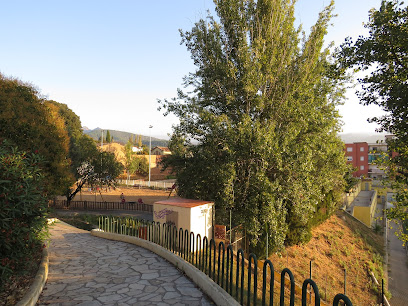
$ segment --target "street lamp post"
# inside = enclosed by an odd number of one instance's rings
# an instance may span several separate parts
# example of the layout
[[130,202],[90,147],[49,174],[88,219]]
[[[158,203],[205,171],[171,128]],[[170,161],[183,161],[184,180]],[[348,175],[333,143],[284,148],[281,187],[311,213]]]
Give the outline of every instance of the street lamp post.
[[151,124],[149,127],[149,181],[148,185],[150,188],[151,176],[151,130],[153,127]]

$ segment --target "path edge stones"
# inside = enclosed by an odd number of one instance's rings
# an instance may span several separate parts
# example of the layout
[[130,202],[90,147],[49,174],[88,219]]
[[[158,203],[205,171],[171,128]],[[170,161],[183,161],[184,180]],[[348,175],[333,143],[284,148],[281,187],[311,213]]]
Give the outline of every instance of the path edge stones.
[[39,268],[33,282],[24,296],[15,306],[32,306],[36,304],[41,294],[48,277],[49,259],[48,251],[48,247],[44,247],[42,254],[42,260],[40,264]]
[[95,229],[90,232],[94,236],[111,240],[133,244],[144,248],[162,257],[171,263],[180,270],[184,272],[205,294],[210,297],[215,304],[220,306],[235,305],[241,305],[223,289],[219,286],[204,273],[192,265],[166,249],[152,242],[139,238],[130,236],[111,233],[108,233],[98,229]]

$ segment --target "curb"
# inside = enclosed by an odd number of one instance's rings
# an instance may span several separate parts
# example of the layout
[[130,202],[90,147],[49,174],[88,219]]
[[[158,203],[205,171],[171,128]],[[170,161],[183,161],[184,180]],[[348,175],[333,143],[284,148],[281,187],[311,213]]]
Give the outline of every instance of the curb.
[[135,237],[105,232],[100,230],[92,230],[91,233],[94,236],[111,240],[120,241],[140,246],[153,252],[165,259],[171,263],[180,270],[184,272],[203,292],[211,298],[216,305],[224,306],[235,305],[241,305],[223,289],[219,286],[204,273],[192,265],[166,249],[152,242]]
[[15,305],[20,306],[31,306],[36,305],[40,295],[47,280],[48,274],[49,257],[48,256],[48,247],[43,249],[43,253],[42,260],[39,267],[38,271],[35,277],[33,282],[28,291],[20,301]]

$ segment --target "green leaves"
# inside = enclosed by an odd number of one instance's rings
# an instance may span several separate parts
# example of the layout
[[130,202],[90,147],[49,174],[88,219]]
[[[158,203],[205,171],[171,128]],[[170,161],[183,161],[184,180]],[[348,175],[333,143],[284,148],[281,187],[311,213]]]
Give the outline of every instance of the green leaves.
[[336,134],[339,129],[338,114],[335,107],[342,95],[343,73],[332,64],[327,50],[322,50],[323,40],[333,6],[333,2],[323,11],[308,37],[300,38],[301,30],[294,27],[294,1],[280,0],[249,1],[237,0],[215,0],[219,22],[210,16],[197,22],[191,31],[181,32],[182,41],[190,52],[197,69],[185,77],[184,84],[191,92],[179,90],[178,97],[171,100],[158,101],[166,113],[171,112],[180,117],[180,125],[175,128],[170,144],[173,155],[166,158],[164,163],[176,170],[180,196],[216,201],[216,222],[229,224],[227,208],[233,208],[233,224],[243,224],[250,236],[252,247],[256,247],[264,235],[265,228],[269,228],[275,248],[280,248],[294,227],[303,229],[290,242],[297,243],[304,240],[311,227],[313,217],[322,202],[327,206],[334,207],[344,183],[345,162],[342,145]]
[[25,84],[20,81],[5,77],[0,74],[0,141],[6,139],[14,145],[27,152],[35,152],[41,155],[44,159],[40,161],[40,166],[43,170],[43,174],[46,178],[49,194],[61,194],[63,190],[72,183],[72,176],[69,170],[69,159],[67,159],[69,140],[65,126],[54,104],[45,103],[40,94],[32,85]]
[[42,243],[46,229],[47,204],[46,191],[46,186],[42,172],[39,166],[42,161],[41,157],[37,154],[22,152],[11,146],[9,142],[3,141],[0,145],[0,246],[0,284],[5,284],[12,273],[19,273],[23,271],[29,263],[33,253],[38,252],[39,247],[41,249]]
[[358,80],[363,87],[358,93],[361,103],[365,105],[376,104],[388,113],[381,117],[374,117],[369,120],[380,124],[380,130],[389,132],[395,135],[395,139],[389,140],[388,147],[392,155],[390,159],[384,161],[389,170],[390,185],[397,191],[396,208],[390,211],[389,217],[396,220],[403,221],[401,216],[407,216],[405,212],[408,205],[407,199],[403,196],[408,185],[408,128],[407,124],[408,114],[408,9],[402,1],[394,0],[383,0],[380,9],[369,11],[369,21],[366,26],[370,32],[369,37],[359,37],[354,43],[350,37],[340,48],[337,53],[342,69],[351,68],[369,72],[362,78]]

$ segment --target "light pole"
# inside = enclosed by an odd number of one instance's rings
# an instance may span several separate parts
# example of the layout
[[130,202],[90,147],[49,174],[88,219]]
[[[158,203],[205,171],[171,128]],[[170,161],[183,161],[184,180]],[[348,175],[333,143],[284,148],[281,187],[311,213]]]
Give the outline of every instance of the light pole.
[[151,174],[151,130],[153,127],[151,124],[149,127],[149,181],[148,185],[150,188]]

